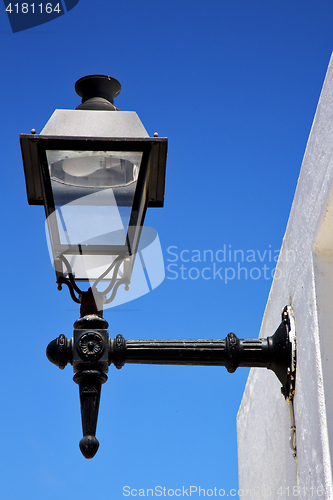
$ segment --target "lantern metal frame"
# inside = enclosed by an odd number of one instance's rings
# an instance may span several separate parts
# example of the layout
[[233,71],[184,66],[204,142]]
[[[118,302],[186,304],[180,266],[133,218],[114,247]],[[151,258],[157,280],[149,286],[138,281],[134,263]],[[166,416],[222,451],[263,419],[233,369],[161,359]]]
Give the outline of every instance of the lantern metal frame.
[[[167,147],[167,138],[150,137],[128,138],[84,137],[70,136],[51,136],[28,134],[21,134],[20,139],[27,186],[28,203],[35,205],[44,205],[45,212],[47,219],[56,209],[51,184],[50,174],[46,155],[46,151],[70,151],[136,152],[142,153],[142,157],[126,236],[124,245],[89,245],[88,255],[113,255],[118,257],[109,266],[107,275],[113,270],[113,274],[108,286],[103,292],[104,298],[100,301],[105,304],[114,300],[118,288],[122,283],[128,288],[134,264],[147,207],[163,207],[164,201],[165,175]],[[71,297],[75,302],[80,303],[80,297],[83,292],[76,283],[87,279],[74,278],[65,254],[78,255],[82,252],[81,245],[60,244],[59,232],[56,227],[56,218],[54,220],[52,233],[54,246],[58,257],[54,262],[57,283],[59,288],[64,284],[68,287]],[[117,280],[117,272],[122,262],[126,268],[126,278]],[[64,277],[62,269],[64,264],[69,277]],[[94,286],[103,279],[102,275],[95,281]],[[107,294],[112,291],[111,296],[107,299]]]
[[166,161],[168,139],[163,137],[105,137],[57,136],[30,134],[21,134],[20,139],[26,182],[28,203],[31,205],[45,205],[45,195],[43,190],[42,171],[42,161],[46,162],[45,151],[49,149],[54,150],[59,150],[114,151],[141,151],[150,156],[146,161],[149,165],[149,184],[148,207],[164,207],[164,201]]

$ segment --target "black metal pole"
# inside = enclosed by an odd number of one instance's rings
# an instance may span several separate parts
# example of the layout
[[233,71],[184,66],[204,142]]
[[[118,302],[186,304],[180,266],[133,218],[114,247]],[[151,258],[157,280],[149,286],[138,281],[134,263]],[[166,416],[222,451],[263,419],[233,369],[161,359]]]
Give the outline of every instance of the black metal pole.
[[290,323],[286,316],[282,321],[275,333],[271,337],[259,339],[240,339],[233,333],[229,333],[225,339],[188,339],[154,340],[126,340],[119,334],[114,340],[110,339],[109,356],[109,364],[114,363],[117,368],[121,368],[125,363],[140,364],[187,365],[225,366],[230,373],[234,372],[238,367],[265,367],[271,370],[276,374],[289,396],[290,375],[292,355],[292,345],[289,338]]
[[[267,339],[238,339],[235,334],[229,333],[225,339],[204,339],[132,340],[126,340],[124,344],[123,359],[123,363],[182,365],[226,366],[229,372],[233,372],[239,366],[247,366],[266,367],[270,356],[269,344]],[[113,347],[111,348],[111,362],[113,362]],[[235,347],[237,358],[233,354],[233,347]],[[120,341],[118,336],[112,343],[116,341]]]

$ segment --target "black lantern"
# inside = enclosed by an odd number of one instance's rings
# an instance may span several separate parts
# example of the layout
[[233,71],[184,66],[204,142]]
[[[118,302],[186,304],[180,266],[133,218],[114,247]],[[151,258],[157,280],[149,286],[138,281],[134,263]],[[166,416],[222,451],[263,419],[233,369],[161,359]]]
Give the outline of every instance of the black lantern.
[[[49,235],[49,245],[54,264],[58,286],[66,284],[69,288],[73,299],[78,303],[82,294],[77,282],[87,281],[92,284],[95,298],[101,304],[114,299],[119,284],[129,285],[142,227],[147,207],[162,207],[164,202],[164,192],[167,143],[167,138],[149,137],[135,112],[121,112],[113,105],[113,99],[120,91],[120,83],[113,78],[100,75],[92,75],[81,79],[75,84],[76,91],[82,98],[82,103],[74,110],[56,110],[40,134],[20,135],[29,204],[44,204]],[[102,282],[108,283],[102,294],[98,292],[97,285]],[[113,288],[111,298],[106,297]]]
[[[85,458],[92,458],[100,445],[95,437],[101,389],[101,385],[107,380],[108,367],[113,363],[119,370],[125,363],[183,365],[201,365],[226,366],[229,372],[233,372],[240,366],[266,367],[275,373],[282,385],[282,394],[291,403],[295,388],[296,366],[296,339],[294,318],[291,306],[284,307],[281,322],[273,335],[264,339],[240,339],[232,332],[223,339],[126,340],[119,334],[113,339],[109,338],[108,323],[103,317],[103,306],[114,300],[119,285],[130,286],[133,267],[147,207],[163,207],[167,145],[167,138],[149,137],[136,113],[119,111],[113,104],[113,99],[120,91],[120,82],[110,77],[95,75],[80,79],[76,84],[76,90],[83,102],[74,110],[56,110],[40,134],[21,135],[21,144],[29,204],[44,205],[49,233],[49,247],[55,267],[58,286],[67,285],[74,301],[81,303],[81,316],[74,324],[74,336],[69,340],[62,334],[47,346],[47,355],[49,360],[62,369],[69,363],[73,364],[75,382],[79,385],[83,434],[79,446]],[[82,291],[79,286],[80,282],[90,282],[89,290]]]

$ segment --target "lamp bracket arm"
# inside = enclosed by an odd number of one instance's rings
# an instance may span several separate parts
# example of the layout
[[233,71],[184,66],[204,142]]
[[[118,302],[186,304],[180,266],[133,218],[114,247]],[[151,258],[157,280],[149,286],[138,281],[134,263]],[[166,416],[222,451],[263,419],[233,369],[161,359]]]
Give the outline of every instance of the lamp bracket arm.
[[126,363],[177,365],[225,366],[230,373],[234,372],[238,366],[251,367],[265,367],[275,373],[282,385],[281,391],[287,401],[292,401],[295,389],[296,369],[296,340],[294,319],[291,307],[286,305],[282,314],[282,321],[273,335],[267,338],[249,339],[240,339],[233,333],[229,333],[225,339],[186,339],[126,340],[120,334],[110,340],[107,321],[97,314],[87,314],[74,323],[74,337],[69,340],[62,334],[48,345],[46,352],[49,360],[63,370],[67,363],[73,364],[74,380],[79,386],[83,435],[80,444],[81,453],[87,458],[92,458],[97,451],[99,444],[95,436],[101,390],[101,386],[107,379],[108,365],[113,364],[119,369]]
[[281,391],[286,400],[291,400],[294,394],[296,371],[296,339],[292,311],[290,306],[286,306],[283,311],[281,323],[273,335],[267,338],[249,339],[240,339],[233,333],[229,333],[225,339],[186,339],[126,340],[120,335],[109,341],[109,364],[113,363],[117,368],[121,368],[125,363],[140,364],[226,366],[228,372],[233,373],[239,366],[246,367],[265,367],[275,373],[282,385]]
[[70,295],[73,301],[77,303],[80,303],[80,298],[75,295],[75,291],[73,285],[69,279],[64,278],[60,278],[57,280],[58,290],[61,291],[62,289],[62,285],[66,285],[68,287]]

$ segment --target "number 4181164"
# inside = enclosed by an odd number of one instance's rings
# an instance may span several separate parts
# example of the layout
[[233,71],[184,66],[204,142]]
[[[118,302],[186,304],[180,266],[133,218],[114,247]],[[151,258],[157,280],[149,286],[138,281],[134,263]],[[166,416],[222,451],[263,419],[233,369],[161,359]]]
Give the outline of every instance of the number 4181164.
[[14,4],[12,9],[12,3],[9,3],[5,10],[10,13],[14,12],[18,14],[20,12],[24,14],[29,12],[33,14],[36,12],[41,13],[46,12],[44,13],[48,13],[57,12],[59,15],[62,11],[59,2],[54,6],[50,3],[45,4],[41,3],[35,6],[34,2],[33,4],[24,3],[20,4],[18,3]]

